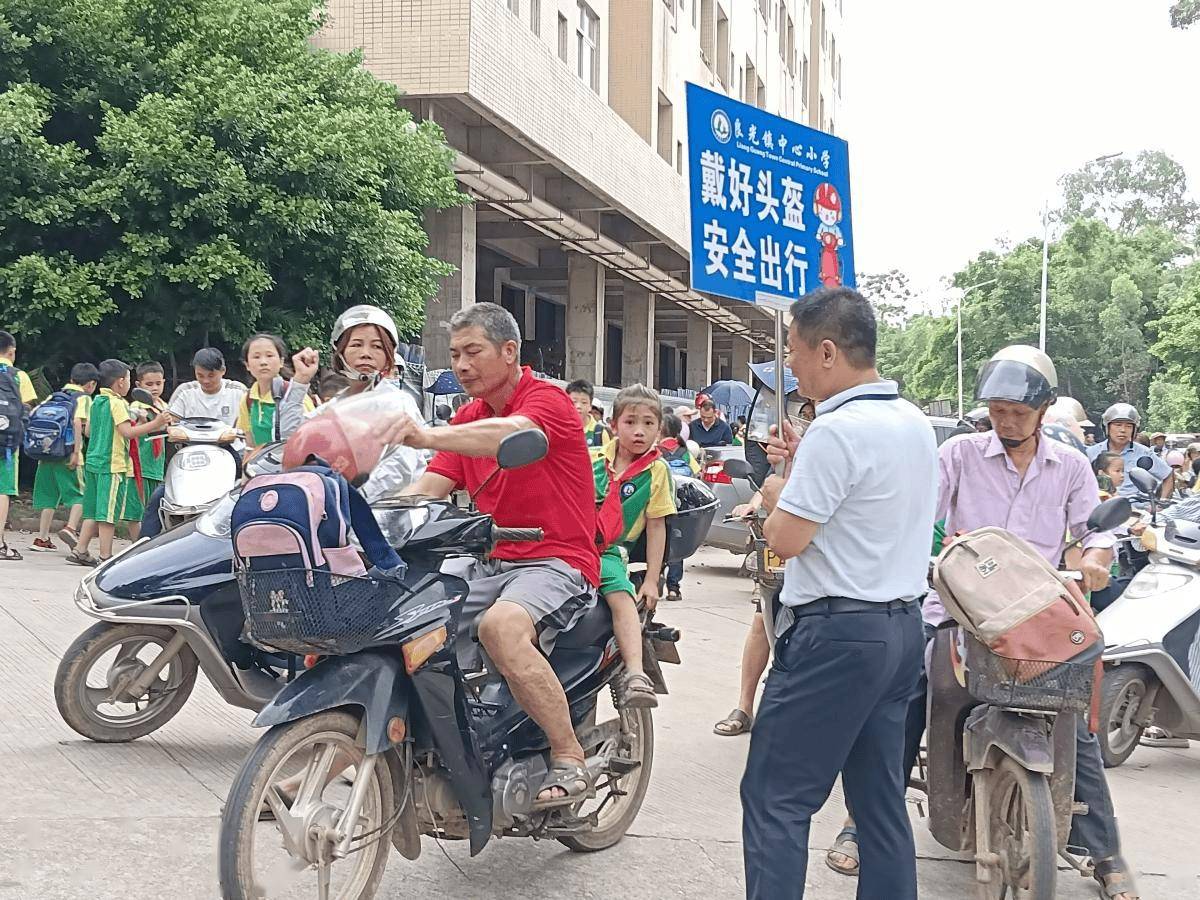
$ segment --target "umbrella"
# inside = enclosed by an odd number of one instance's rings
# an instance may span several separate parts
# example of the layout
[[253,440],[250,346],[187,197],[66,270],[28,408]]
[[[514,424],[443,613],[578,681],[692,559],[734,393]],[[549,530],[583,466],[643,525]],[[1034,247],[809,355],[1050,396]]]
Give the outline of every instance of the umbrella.
[[[751,365],[751,370],[757,379],[761,381],[771,391],[775,391],[775,361],[770,361]],[[785,367],[784,374],[784,381],[785,393],[790,394],[798,389],[798,381]]]
[[729,409],[749,406],[753,400],[754,392],[750,386],[740,381],[728,380],[721,380],[700,392],[709,397],[717,406]]
[[433,383],[426,390],[427,392],[435,395],[458,394],[464,392],[462,387],[452,370],[447,369],[437,376]]

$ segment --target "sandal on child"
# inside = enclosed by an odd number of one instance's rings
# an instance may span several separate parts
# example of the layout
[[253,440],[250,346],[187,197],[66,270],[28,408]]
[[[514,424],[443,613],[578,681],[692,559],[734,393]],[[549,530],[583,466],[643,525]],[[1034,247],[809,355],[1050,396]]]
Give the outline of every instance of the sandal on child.
[[7,544],[0,544],[0,560],[9,561],[19,561],[23,559],[22,555],[14,548],[10,548]]
[[619,677],[617,684],[618,705],[628,708],[654,708],[658,706],[658,700],[652,683],[648,676],[641,672],[626,672]]

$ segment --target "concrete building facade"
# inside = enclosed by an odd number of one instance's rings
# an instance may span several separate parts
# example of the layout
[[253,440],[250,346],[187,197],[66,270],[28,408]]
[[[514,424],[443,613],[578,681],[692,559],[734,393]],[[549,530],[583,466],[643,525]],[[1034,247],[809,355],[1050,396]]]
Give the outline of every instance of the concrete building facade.
[[557,378],[582,378],[612,387],[639,381],[663,388],[700,388],[719,377],[745,378],[749,361],[768,352],[774,340],[772,319],[752,306],[696,293],[690,290],[685,85],[691,81],[815,127],[834,128],[840,93],[840,0],[330,0],[328,23],[317,43],[337,51],[363,50],[365,67],[400,87],[403,105],[418,119],[438,122],[456,153],[455,174],[475,204],[427,217],[431,254],[458,267],[429,305],[423,338],[429,367],[448,366],[448,318],[468,303],[489,299],[510,309],[522,326],[525,361]]

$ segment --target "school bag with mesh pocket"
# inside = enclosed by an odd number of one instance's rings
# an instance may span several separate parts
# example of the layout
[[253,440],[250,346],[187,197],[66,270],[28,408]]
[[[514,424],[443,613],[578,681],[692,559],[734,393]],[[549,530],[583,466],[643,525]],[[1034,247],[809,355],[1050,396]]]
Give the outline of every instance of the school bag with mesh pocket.
[[81,393],[76,391],[55,391],[30,414],[22,439],[22,448],[27,456],[36,460],[66,460],[72,456],[77,438],[74,432],[74,417]]
[[1027,542],[1002,528],[984,527],[958,538],[942,551],[934,567],[933,583],[949,615],[995,654],[1008,659],[1065,663],[1085,658],[1090,663],[1097,650],[1103,648],[1102,634],[1089,606],[1071,594],[1059,573]]

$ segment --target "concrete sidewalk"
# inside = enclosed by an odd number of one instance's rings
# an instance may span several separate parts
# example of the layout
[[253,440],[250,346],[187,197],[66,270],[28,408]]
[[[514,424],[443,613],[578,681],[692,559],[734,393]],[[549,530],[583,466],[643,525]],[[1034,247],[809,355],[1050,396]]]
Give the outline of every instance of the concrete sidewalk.
[[[0,899],[77,898],[81,900],[186,900],[217,897],[216,844],[220,810],[235,772],[257,736],[246,712],[226,706],[203,679],[179,716],[156,734],[125,745],[98,745],[82,739],[61,722],[53,701],[53,679],[60,655],[90,622],[70,601],[82,571],[64,564],[60,554],[28,554],[22,563],[3,563],[0,604],[0,746],[0,834]],[[415,898],[595,898],[740,897],[743,893],[738,790],[748,739],[715,737],[711,725],[736,702],[740,650],[751,612],[748,583],[736,576],[736,558],[727,553],[705,549],[686,572],[683,603],[665,605],[659,618],[683,629],[682,666],[665,668],[672,693],[656,713],[656,755],[650,794],[627,840],[605,853],[577,856],[555,842],[497,840],[472,860],[464,843],[425,841],[421,859],[411,864],[393,852],[380,896]],[[1200,752],[1140,749],[1125,766],[1109,772],[1129,858],[1137,869],[1144,899],[1200,897],[1200,865],[1193,848],[1200,827]],[[934,842],[913,807],[922,898],[973,898],[973,870]],[[856,881],[830,872],[821,858],[842,822],[842,799],[836,791],[814,822],[807,897],[843,900],[854,897]],[[1069,871],[1060,874],[1059,897],[1096,897],[1095,887]],[[19,535],[12,543],[24,551],[29,536]]]

